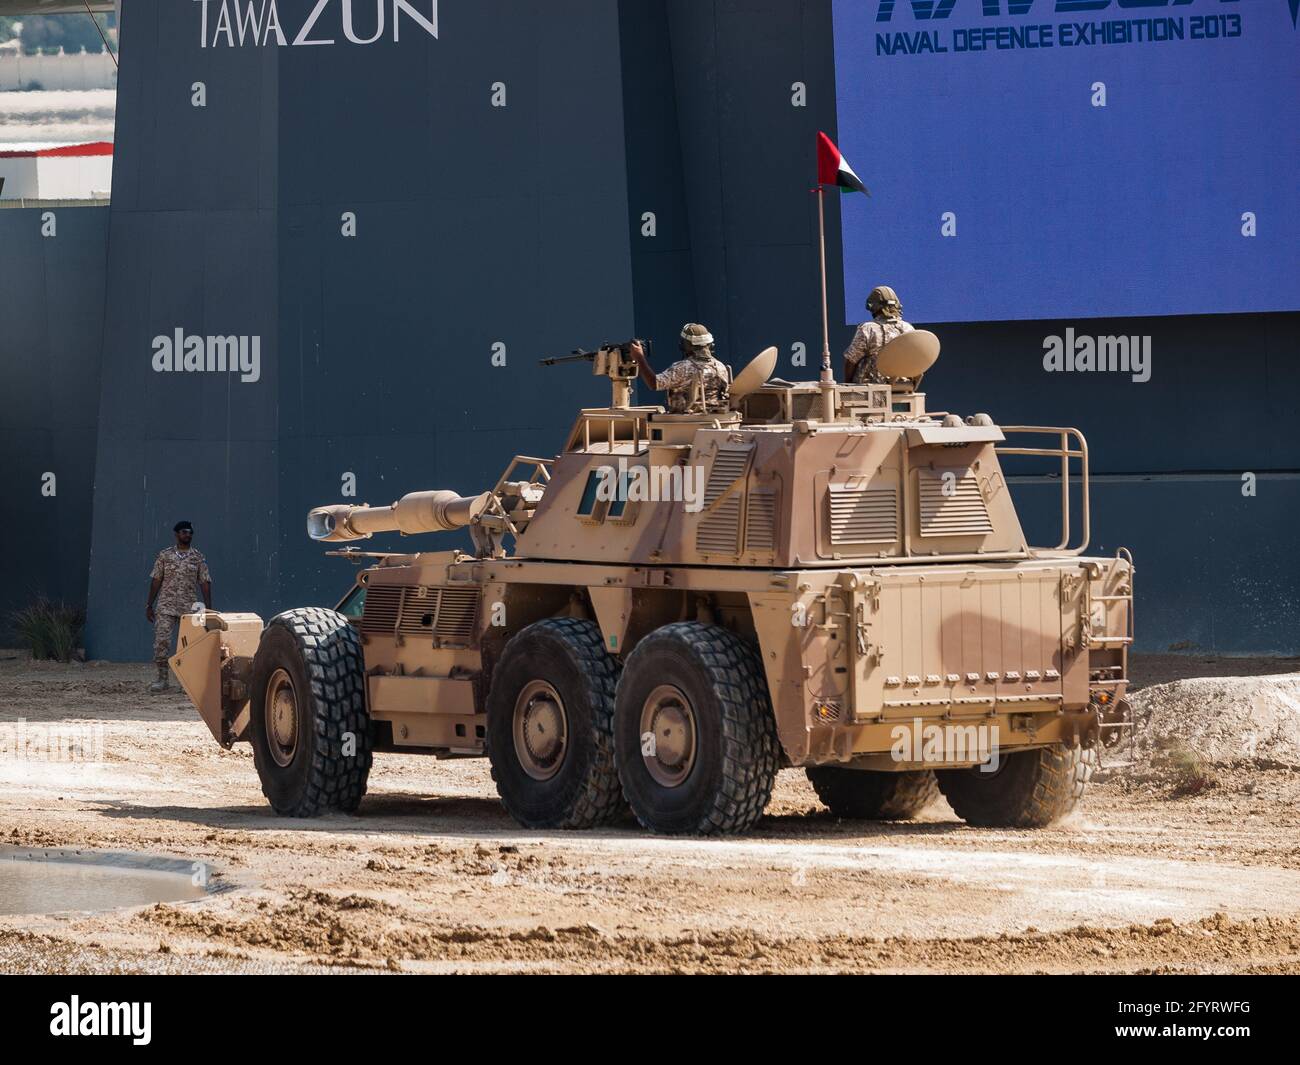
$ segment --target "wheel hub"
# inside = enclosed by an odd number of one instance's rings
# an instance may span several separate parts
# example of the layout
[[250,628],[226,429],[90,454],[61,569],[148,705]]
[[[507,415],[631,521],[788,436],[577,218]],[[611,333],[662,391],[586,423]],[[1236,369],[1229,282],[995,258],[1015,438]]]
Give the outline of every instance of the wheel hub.
[[293,760],[296,751],[298,732],[298,705],[292,681],[285,669],[277,669],[268,681],[265,701],[267,725],[267,737],[271,755],[278,766],[287,767]]
[[643,707],[641,721],[642,756],[648,772],[659,785],[670,788],[680,786],[690,775],[696,759],[697,736],[694,710],[686,696],[675,686],[663,685],[651,692]]
[[515,706],[513,729],[516,754],[524,771],[535,780],[547,780],[554,776],[562,765],[567,747],[567,719],[562,699],[551,684],[537,679],[526,685],[520,693]]

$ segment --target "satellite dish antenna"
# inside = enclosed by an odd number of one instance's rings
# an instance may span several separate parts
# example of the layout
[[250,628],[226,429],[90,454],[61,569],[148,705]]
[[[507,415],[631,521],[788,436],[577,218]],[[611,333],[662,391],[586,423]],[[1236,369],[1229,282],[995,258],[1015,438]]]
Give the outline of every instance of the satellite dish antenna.
[[762,387],[771,377],[776,367],[779,353],[777,347],[769,347],[757,356],[734,380],[730,389],[730,397],[734,400],[740,399]]
[[877,357],[877,368],[880,374],[889,379],[917,379],[929,370],[938,359],[941,348],[939,338],[930,331],[916,330],[897,337],[882,348]]

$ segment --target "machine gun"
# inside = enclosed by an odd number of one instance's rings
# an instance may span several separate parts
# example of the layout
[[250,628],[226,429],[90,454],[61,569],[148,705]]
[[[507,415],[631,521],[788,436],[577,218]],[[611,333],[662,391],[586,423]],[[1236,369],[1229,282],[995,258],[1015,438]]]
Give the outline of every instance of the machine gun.
[[[578,350],[567,356],[554,357],[540,360],[541,366],[552,366],[583,361],[592,362],[593,375],[607,377],[612,381],[613,395],[612,408],[624,409],[631,404],[631,383],[639,376],[639,367],[631,351],[634,339],[621,343],[607,343],[592,351]],[[652,342],[640,341],[648,356],[652,354]]]

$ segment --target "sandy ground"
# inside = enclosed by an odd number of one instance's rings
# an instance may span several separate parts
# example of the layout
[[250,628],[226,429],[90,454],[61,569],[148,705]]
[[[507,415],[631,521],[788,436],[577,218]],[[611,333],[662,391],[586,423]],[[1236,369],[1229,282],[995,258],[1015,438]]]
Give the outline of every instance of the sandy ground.
[[[0,652],[0,725],[22,719],[29,737],[47,725],[80,726],[91,750],[102,738],[103,758],[92,763],[0,756],[0,843],[147,852],[206,864],[215,893],[197,902],[166,903],[107,913],[0,917],[0,971],[324,971],[359,967],[387,971],[703,972],[730,971],[1026,972],[1157,971],[1300,973],[1300,766],[1227,760],[1171,768],[1156,751],[1105,773],[1071,821],[1050,830],[1026,832],[969,829],[941,802],[913,822],[892,825],[836,821],[820,806],[800,771],[783,771],[767,816],[749,837],[710,841],[654,838],[629,825],[593,833],[538,833],[519,829],[500,808],[484,762],[380,755],[359,815],[301,822],[277,818],[264,803],[247,746],[221,752],[181,695],[149,696],[147,666],[32,664]],[[1135,663],[1135,674],[1148,683],[1180,677],[1295,672],[1298,663],[1154,658]]]

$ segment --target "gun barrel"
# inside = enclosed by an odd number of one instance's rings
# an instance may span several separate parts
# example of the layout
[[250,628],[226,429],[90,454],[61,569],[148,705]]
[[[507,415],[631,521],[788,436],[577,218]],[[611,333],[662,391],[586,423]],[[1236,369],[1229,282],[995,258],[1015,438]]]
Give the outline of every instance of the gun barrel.
[[540,360],[540,364],[544,366],[549,366],[584,361],[593,361],[596,357],[597,352],[587,352],[577,351],[567,356],[553,357]]
[[313,541],[335,543],[369,538],[377,533],[398,532],[407,535],[423,533],[452,531],[466,527],[482,516],[491,504],[493,494],[487,493],[473,497],[462,497],[451,491],[415,492],[386,507],[340,504],[313,509],[308,515],[307,526],[308,535]]

